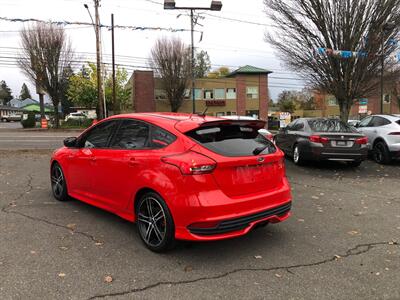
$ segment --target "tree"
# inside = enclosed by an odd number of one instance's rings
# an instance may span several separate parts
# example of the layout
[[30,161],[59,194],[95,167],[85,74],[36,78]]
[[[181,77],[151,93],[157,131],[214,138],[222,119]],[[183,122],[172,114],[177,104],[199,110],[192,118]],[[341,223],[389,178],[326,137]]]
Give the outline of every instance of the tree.
[[22,53],[19,62],[20,67],[23,71],[33,83],[45,91],[51,98],[55,113],[55,127],[59,128],[59,119],[58,108],[63,95],[66,91],[64,90],[65,86],[63,83],[67,74],[66,69],[70,68],[73,57],[73,52],[69,41],[63,28],[59,26],[47,23],[38,23],[36,25],[22,29],[20,33],[22,48]]
[[97,69],[95,64],[89,62],[88,66],[83,65],[81,71],[71,76],[68,83],[67,96],[70,101],[76,105],[88,108],[93,108],[97,106],[98,101],[97,94]]
[[4,80],[3,79],[0,83],[0,100],[2,105],[6,105],[9,101],[13,99],[12,93],[10,88],[8,86]]
[[203,50],[202,50],[196,54],[195,61],[195,66],[194,70],[195,78],[202,78],[206,77],[208,73],[211,69],[211,63],[210,58],[207,52]]
[[219,78],[227,76],[230,72],[230,69],[227,67],[219,67],[219,68],[211,72],[209,72],[207,77],[210,78]]
[[[97,69],[95,64],[91,63],[82,67],[81,71],[70,76],[68,84],[67,97],[69,101],[78,106],[89,108],[93,108],[97,106]],[[106,75],[105,84],[105,94],[107,106],[113,108],[114,113],[118,113],[121,109],[124,110],[129,106],[130,98],[130,90],[125,89],[125,85],[128,80],[128,72],[122,68],[117,68],[116,73],[116,96],[119,101],[121,107],[114,107],[112,96],[112,74]]]
[[[351,107],[356,99],[368,96],[376,92],[379,85],[378,76],[381,70],[381,45],[383,40],[385,46],[383,54],[387,57],[395,50],[396,46],[389,41],[398,33],[398,25],[391,28],[387,24],[399,25],[400,19],[400,1],[394,0],[264,0],[268,14],[275,24],[278,25],[275,33],[266,34],[266,40],[276,48],[280,56],[289,68],[301,74],[312,87],[335,96],[338,101],[340,108],[341,120],[347,121]],[[390,69],[388,60],[384,69]],[[345,53],[338,51],[345,49]]]
[[296,109],[297,95],[296,93],[297,92],[284,90],[278,96],[278,106],[280,110],[280,111],[285,112],[293,113]]
[[167,98],[170,104],[172,112],[177,112],[183,103],[185,92],[187,88],[191,72],[190,71],[191,67],[190,50],[180,39],[176,38],[168,39],[164,37],[157,40],[151,51],[150,59],[150,63],[156,73],[160,78],[162,86],[166,93]]
[[116,99],[118,99],[117,103],[113,103],[112,86],[112,75],[110,74],[105,81],[105,93],[106,101],[112,106],[114,114],[118,114],[122,111],[126,110],[130,105],[130,94],[131,96],[130,90],[125,88],[125,86],[128,80],[128,73],[125,69],[121,68],[117,68],[116,73],[115,79],[116,85]]
[[61,103],[62,111],[64,115],[71,113],[71,107],[73,106],[73,102],[68,98],[69,80],[74,74],[74,73],[71,67],[67,67],[64,71],[63,78],[61,82],[61,87],[64,92],[62,94],[61,99]]
[[19,98],[20,100],[31,99],[32,97],[28,88],[26,84],[24,82],[23,85],[22,85],[20,94]]

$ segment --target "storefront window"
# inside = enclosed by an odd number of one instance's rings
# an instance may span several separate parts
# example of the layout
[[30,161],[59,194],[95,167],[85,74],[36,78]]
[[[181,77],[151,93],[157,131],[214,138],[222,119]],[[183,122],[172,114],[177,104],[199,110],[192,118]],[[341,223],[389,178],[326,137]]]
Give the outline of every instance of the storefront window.
[[227,88],[226,91],[226,99],[236,99],[236,89],[234,88]]

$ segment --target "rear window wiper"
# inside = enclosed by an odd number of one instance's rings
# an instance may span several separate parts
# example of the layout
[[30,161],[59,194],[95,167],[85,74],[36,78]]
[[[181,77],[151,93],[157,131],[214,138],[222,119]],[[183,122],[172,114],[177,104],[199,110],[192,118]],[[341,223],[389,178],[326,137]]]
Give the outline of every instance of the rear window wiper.
[[263,152],[263,151],[269,147],[269,145],[265,145],[265,146],[258,147],[254,149],[252,153],[254,154],[252,155],[258,155]]

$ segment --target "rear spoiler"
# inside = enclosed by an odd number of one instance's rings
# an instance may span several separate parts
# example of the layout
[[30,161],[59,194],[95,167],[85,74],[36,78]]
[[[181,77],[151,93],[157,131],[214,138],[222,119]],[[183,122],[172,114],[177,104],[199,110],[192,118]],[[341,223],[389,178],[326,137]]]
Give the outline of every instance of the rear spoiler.
[[266,122],[261,120],[237,120],[221,119],[221,120],[205,122],[195,122],[192,120],[185,120],[178,122],[175,124],[175,128],[179,131],[183,133],[185,133],[198,128],[204,128],[217,126],[222,125],[231,125],[248,126],[254,128],[258,130],[264,128],[265,128]]

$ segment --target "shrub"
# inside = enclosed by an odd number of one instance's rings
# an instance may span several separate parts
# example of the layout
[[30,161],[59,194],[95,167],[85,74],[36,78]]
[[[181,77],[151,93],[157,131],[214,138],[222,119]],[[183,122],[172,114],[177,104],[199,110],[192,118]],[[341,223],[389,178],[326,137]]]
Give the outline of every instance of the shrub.
[[62,123],[61,128],[87,128],[91,126],[93,122],[93,120],[92,119],[88,119],[80,120],[69,119],[69,120]]
[[35,114],[34,112],[30,112],[26,115],[28,115],[27,119],[25,121],[22,117],[21,123],[24,129],[25,128],[34,128],[36,124],[35,118]]

